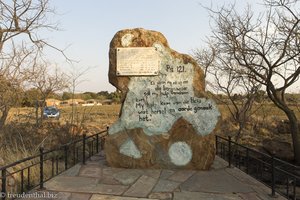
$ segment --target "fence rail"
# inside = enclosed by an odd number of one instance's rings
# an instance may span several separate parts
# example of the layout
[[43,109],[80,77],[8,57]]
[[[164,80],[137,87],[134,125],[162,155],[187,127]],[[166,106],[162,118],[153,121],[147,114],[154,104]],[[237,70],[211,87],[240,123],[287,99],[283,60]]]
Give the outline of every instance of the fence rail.
[[[0,168],[0,185],[1,191],[0,199],[5,200],[7,192],[22,193],[37,188],[44,189],[44,183],[53,177],[61,173],[80,162],[85,163],[86,159],[103,149],[104,140],[109,129],[90,136],[84,135],[79,139],[63,145],[55,149],[47,150],[40,148],[39,154],[26,158]],[[228,162],[229,167],[235,166],[271,188],[270,196],[276,197],[276,192],[290,199],[300,199],[300,176],[296,175],[300,173],[300,167],[291,164],[278,159],[271,155],[265,154],[232,141],[231,137],[225,138],[220,136],[216,136],[216,154]]]
[[103,149],[104,140],[108,132],[108,127],[107,130],[88,136],[84,134],[81,139],[76,140],[60,146],[58,148],[47,150],[41,147],[38,155],[31,156],[5,166],[0,167],[0,184],[1,192],[0,199],[5,200],[8,192],[15,193],[23,193],[38,187],[38,188],[43,189],[44,187],[44,183],[53,177],[63,172],[81,161],[85,165],[86,159]]
[[237,143],[232,141],[231,137],[225,138],[220,136],[216,136],[216,154],[228,162],[229,167],[235,166],[266,185],[271,188],[270,196],[276,197],[276,192],[284,196],[289,199],[300,199],[300,176],[297,175],[300,174],[300,167],[281,160],[274,157],[274,155],[270,155],[260,152]]

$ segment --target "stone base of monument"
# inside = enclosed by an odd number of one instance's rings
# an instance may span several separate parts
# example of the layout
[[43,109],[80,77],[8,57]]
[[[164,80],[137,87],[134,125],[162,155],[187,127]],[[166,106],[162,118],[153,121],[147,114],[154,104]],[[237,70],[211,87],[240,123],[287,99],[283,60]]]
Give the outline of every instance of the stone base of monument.
[[109,80],[123,95],[123,99],[120,117],[110,128],[105,144],[106,157],[109,164],[114,167],[137,168],[178,168],[208,170],[215,157],[214,133],[219,121],[220,113],[216,104],[205,92],[205,82],[203,72],[194,59],[187,55],[178,53],[170,48],[165,37],[159,32],[142,29],[128,29],[117,32],[111,42],[109,55],[110,59]]
[[108,136],[105,142],[106,159],[110,166],[116,167],[133,168],[167,168],[171,169],[180,168],[206,170],[210,168],[215,156],[215,144],[214,135],[210,134],[206,136],[202,136],[198,135],[190,123],[181,118],[174,125],[169,132],[161,135],[147,136],[142,129],[135,129],[123,131],[119,133]]

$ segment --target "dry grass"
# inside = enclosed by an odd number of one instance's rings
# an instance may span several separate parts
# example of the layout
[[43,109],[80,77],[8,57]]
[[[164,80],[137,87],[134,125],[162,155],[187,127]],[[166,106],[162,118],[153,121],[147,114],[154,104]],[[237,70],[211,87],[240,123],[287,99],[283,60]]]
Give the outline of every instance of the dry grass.
[[[120,109],[120,105],[102,105],[102,106],[80,107],[74,107],[74,123],[78,125],[82,125],[88,128],[89,130],[95,132],[91,129],[96,128],[100,130],[106,129],[106,127],[111,125],[112,123],[118,119]],[[71,121],[72,117],[72,107],[63,107],[62,109],[61,107],[62,118],[61,120],[65,123],[67,123]]]
[[[0,131],[0,165],[10,163],[33,154],[37,153],[38,147],[43,146],[47,148],[51,148],[60,144],[68,142],[82,133],[95,133],[105,129],[118,119],[120,109],[120,105],[101,105],[103,106],[81,107],[74,107],[73,112],[71,107],[64,107],[60,108],[62,117],[58,120],[45,120],[42,126],[38,127],[35,126],[35,108],[15,108],[11,110],[6,127]],[[252,145],[260,145],[262,139],[278,137],[290,142],[291,139],[289,134],[278,134],[277,127],[283,120],[287,119],[284,113],[272,104],[265,104],[258,108],[257,105],[254,109],[258,109],[256,113],[252,116],[251,120],[248,124],[241,139],[241,143]],[[218,134],[227,135],[234,135],[238,128],[236,124],[230,120],[230,114],[225,105],[218,105],[222,115],[222,120],[221,127]],[[300,120],[300,115],[299,110],[295,107],[293,108]],[[72,119],[72,113],[73,113],[73,122]]]
[[[262,118],[276,118],[279,120],[286,120],[287,118],[284,112],[275,106],[271,103],[266,103],[262,105],[256,104],[254,105],[253,110],[256,110],[254,116]],[[218,105],[218,106],[222,114],[222,118],[225,119],[230,117],[230,114],[228,110],[224,104]],[[300,114],[299,110],[296,105],[290,105],[290,108],[293,109],[298,118],[299,120],[300,118]]]
[[37,127],[35,123],[35,108],[15,108],[10,111],[7,124],[5,126],[0,132],[0,166],[6,164],[11,163],[31,155],[37,154],[40,146],[50,149],[62,144],[66,143],[76,138],[83,133],[87,133],[92,134],[100,131],[106,129],[106,127],[111,125],[118,118],[120,107],[120,105],[102,105],[104,106],[81,107],[75,107],[73,114],[73,124],[71,124],[72,114],[72,107],[61,107],[61,117],[59,120],[53,119],[46,119],[42,125]]
[[[289,125],[285,122],[287,119],[285,113],[271,103],[267,103],[262,105],[254,105],[253,109],[257,111],[251,116],[251,120],[247,124],[243,132],[239,141],[240,143],[256,148],[256,147],[260,148],[262,145],[262,141],[266,139],[279,139],[277,140],[288,142],[292,145],[292,140],[291,136],[289,132]],[[238,130],[238,126],[231,120],[229,112],[225,105],[219,105],[219,108],[222,114],[222,121],[221,128],[217,133],[224,136],[235,136]],[[300,118],[300,114],[299,109],[294,105],[289,106],[293,109],[299,120]]]

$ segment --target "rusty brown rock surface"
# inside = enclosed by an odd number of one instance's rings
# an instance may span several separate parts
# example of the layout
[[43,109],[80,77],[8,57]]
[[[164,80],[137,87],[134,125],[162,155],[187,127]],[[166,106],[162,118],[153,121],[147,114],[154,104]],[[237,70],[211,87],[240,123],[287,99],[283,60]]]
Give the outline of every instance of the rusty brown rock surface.
[[[107,161],[110,165],[115,167],[136,168],[167,168],[174,169],[179,168],[192,169],[207,170],[211,165],[215,157],[214,134],[212,134],[205,136],[199,136],[188,122],[183,119],[177,121],[169,132],[169,134],[153,136],[147,136],[142,129],[135,129],[126,131],[111,135],[106,139],[105,148]],[[171,161],[168,157],[168,151],[171,145],[177,142],[182,142],[182,141],[186,142],[190,146],[193,151],[193,155],[191,161],[186,165],[182,167],[174,164]],[[137,159],[121,154],[119,150],[121,146],[129,137],[134,142],[143,155],[141,158]]]
[[[203,92],[205,89],[205,83],[203,71],[199,67],[195,60],[188,55],[178,53],[170,48],[168,43],[165,37],[159,32],[151,30],[147,30],[140,28],[130,29],[122,30],[116,33],[110,43],[109,58],[109,82],[122,92],[125,96],[128,89],[128,84],[130,80],[130,77],[118,76],[116,74],[116,61],[117,63],[116,54],[116,48],[129,47],[151,47],[157,42],[158,42],[169,50],[174,58],[182,59],[184,63],[192,63],[196,72],[194,76],[194,87],[195,91],[199,92]],[[126,44],[122,44],[122,40],[125,35],[132,35],[132,40]]]
[[[166,39],[162,34],[156,31],[147,30],[138,28],[140,29],[128,29],[117,32],[110,43],[109,60],[109,82],[122,92],[123,98],[123,102],[120,119],[110,128],[109,135],[105,142],[105,146],[106,158],[109,164],[114,167],[137,168],[178,168],[208,170],[211,165],[215,157],[214,134],[220,115],[217,107],[211,99],[209,99],[205,93],[205,82],[203,72],[194,59],[187,55],[178,53],[170,48]],[[160,71],[158,76],[117,76],[117,52],[116,48],[130,48],[132,47],[155,47],[160,49],[161,62]],[[184,70],[183,73],[169,73],[163,68],[167,65],[183,66]],[[169,80],[173,81],[173,85],[169,86],[171,91],[167,90],[166,84]],[[155,96],[152,94],[159,89],[159,94]],[[182,94],[172,92],[178,89]],[[166,85],[159,85],[162,81]],[[163,93],[168,95],[162,97]],[[137,103],[138,100],[144,104]]]

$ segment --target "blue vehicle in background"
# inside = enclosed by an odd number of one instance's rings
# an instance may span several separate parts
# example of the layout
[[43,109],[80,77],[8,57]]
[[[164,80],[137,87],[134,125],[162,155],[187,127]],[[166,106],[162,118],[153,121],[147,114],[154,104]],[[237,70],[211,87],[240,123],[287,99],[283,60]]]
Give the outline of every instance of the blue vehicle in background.
[[52,118],[59,119],[60,115],[60,113],[59,109],[55,108],[57,107],[51,106],[47,106],[49,107],[45,107],[43,113],[43,117],[46,118]]

